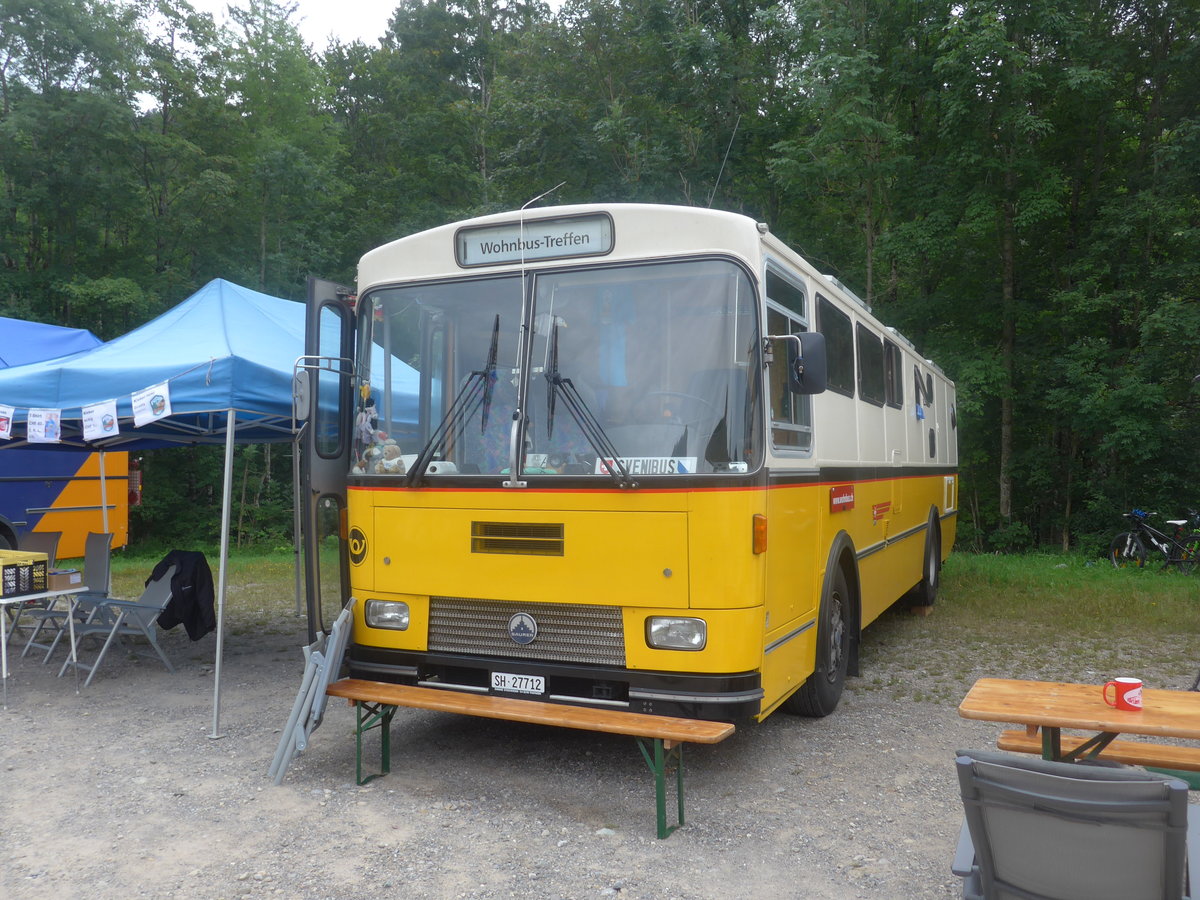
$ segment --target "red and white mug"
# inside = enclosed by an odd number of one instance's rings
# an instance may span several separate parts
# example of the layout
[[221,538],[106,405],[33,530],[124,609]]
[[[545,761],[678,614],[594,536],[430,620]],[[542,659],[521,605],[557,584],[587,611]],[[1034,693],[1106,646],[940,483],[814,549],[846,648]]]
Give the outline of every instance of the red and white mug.
[[[1108,705],[1121,710],[1140,711],[1143,707],[1142,691],[1143,687],[1142,680],[1130,677],[1120,677],[1106,683],[1102,689],[1103,699]],[[1110,699],[1110,689],[1112,689],[1112,699]]]

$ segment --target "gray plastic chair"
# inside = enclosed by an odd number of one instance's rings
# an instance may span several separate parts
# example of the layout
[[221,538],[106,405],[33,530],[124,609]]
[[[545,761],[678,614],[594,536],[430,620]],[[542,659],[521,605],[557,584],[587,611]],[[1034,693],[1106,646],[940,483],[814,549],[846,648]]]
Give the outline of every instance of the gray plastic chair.
[[1018,757],[992,751],[959,751],[956,764],[966,816],[952,870],[964,879],[963,896],[975,900],[1188,900],[1188,871],[1200,873],[1199,807],[1188,807],[1186,785],[1179,780],[1129,768],[1113,768]]
[[[61,532],[39,532],[22,535],[19,540],[19,549],[23,551],[42,553],[47,555],[47,573],[55,567],[57,546],[61,538]],[[14,635],[19,629],[31,631],[36,627],[31,620],[27,623],[21,623],[22,616],[38,610],[45,610],[51,605],[49,600],[34,600],[21,604],[5,606],[4,612],[10,618],[7,639],[10,643]]]
[[[72,597],[77,616],[86,619],[93,613],[96,602],[109,598],[112,533],[89,533],[85,541],[84,569],[82,575],[87,590]],[[44,610],[34,610],[29,614],[38,623],[32,631],[22,652],[22,658],[34,647],[46,650],[43,663],[48,661],[66,629],[66,615],[72,603],[60,601]],[[44,630],[55,633],[52,640],[37,641]]]
[[61,537],[61,532],[32,532],[19,537],[19,549],[23,551],[43,553],[47,554],[47,569],[55,568],[57,547]]
[[149,582],[137,601],[103,599],[96,602],[96,614],[89,621],[75,625],[77,642],[86,637],[103,635],[105,640],[95,660],[89,664],[68,658],[59,670],[60,677],[72,666],[90,672],[83,686],[89,685],[112,643],[119,638],[136,637],[146,638],[154,652],[170,672],[176,671],[157,641],[156,620],[171,598],[171,580],[176,570],[176,566],[170,566],[159,578]]

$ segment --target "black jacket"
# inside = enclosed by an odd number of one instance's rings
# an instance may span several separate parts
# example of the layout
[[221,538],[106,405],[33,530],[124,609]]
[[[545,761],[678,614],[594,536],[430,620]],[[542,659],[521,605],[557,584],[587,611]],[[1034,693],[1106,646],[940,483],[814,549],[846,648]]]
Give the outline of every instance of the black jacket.
[[214,605],[214,586],[211,571],[203,553],[196,551],[173,550],[156,565],[147,583],[163,575],[170,566],[177,566],[171,581],[171,598],[157,620],[160,627],[166,630],[183,623],[190,639],[195,642],[216,628]]

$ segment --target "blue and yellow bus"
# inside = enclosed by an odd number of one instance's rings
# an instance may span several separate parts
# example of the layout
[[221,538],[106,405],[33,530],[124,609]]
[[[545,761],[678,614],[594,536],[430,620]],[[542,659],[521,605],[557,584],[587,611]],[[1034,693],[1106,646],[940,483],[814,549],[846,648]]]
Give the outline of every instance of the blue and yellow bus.
[[[48,446],[37,449],[4,449],[0,456],[0,549],[16,549],[25,535],[36,532],[60,532],[57,556],[64,559],[82,557],[87,533],[111,531],[115,548],[127,543],[129,502],[140,499],[138,473],[134,471],[132,496],[127,452],[100,452]],[[92,349],[102,342],[89,331],[0,316],[0,368],[28,364]]]
[[101,477],[101,453],[84,450],[56,449],[5,449],[0,455],[0,548],[16,548],[24,534],[38,532],[61,532],[56,556],[63,559],[82,557],[87,533],[109,531],[113,536],[112,547],[126,546],[128,536],[128,514],[130,495],[129,454],[125,452],[103,453],[103,484]]

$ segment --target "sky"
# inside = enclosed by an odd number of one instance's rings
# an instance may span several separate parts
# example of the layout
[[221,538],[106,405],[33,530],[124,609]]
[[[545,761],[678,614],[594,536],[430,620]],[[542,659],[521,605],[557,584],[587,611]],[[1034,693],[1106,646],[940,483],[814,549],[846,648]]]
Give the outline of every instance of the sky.
[[[319,52],[325,49],[331,34],[346,44],[358,38],[370,46],[376,44],[385,32],[388,22],[397,5],[398,0],[291,0],[298,7],[291,20],[297,25],[304,40]],[[226,11],[230,0],[190,0],[197,10],[211,13],[219,23],[229,21]]]

